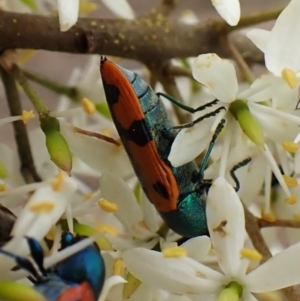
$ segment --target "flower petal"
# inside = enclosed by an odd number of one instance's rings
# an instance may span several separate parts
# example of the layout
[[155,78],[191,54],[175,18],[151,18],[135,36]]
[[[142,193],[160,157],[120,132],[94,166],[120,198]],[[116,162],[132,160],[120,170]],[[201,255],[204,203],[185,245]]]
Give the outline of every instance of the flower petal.
[[156,233],[158,230],[160,225],[159,220],[160,222],[159,218],[160,218],[156,209],[154,206],[148,199],[144,192],[142,192],[141,202],[141,206],[144,218],[144,221],[149,230],[153,233]]
[[[61,189],[59,190],[54,190],[50,185],[37,189],[30,198],[16,220],[11,235],[16,236],[5,245],[5,250],[10,251],[18,255],[25,255],[28,251],[28,246],[26,242],[22,237],[26,235],[34,238],[39,241],[48,233],[50,229],[59,219],[65,211],[67,206],[72,199],[77,188],[77,186],[72,178],[64,178]],[[5,256],[1,254],[1,270],[9,269],[12,265],[12,262]],[[4,256],[6,260],[2,260],[2,256]],[[45,211],[43,213],[43,206],[45,207]]]
[[192,127],[183,129],[179,132],[174,141],[172,145],[170,153],[168,159],[171,162],[172,166],[177,167],[190,162],[196,158],[207,146],[211,139],[212,135],[210,129],[214,120],[211,118],[202,121],[196,124]]
[[240,5],[239,0],[231,0],[230,3],[226,0],[211,0],[212,3],[220,15],[229,25],[234,26],[239,22],[240,16]]
[[140,248],[137,248],[128,250],[123,253],[123,259],[126,266],[133,275],[142,281],[153,286],[154,287],[163,289],[173,293],[184,294],[188,293],[206,295],[213,292],[222,285],[223,275],[187,257],[181,258],[164,258],[162,253]]
[[[263,129],[265,136],[274,141],[281,144],[282,142],[287,140],[292,141],[296,136],[299,131],[297,121],[296,122],[292,119],[288,120],[288,117],[296,117],[283,112],[266,106],[254,103],[249,103],[249,107],[253,115],[257,120]],[[276,124],[276,131],[274,131],[274,124]],[[275,113],[283,113],[282,116]],[[283,118],[285,114],[286,118]]]
[[300,261],[296,259],[299,257],[300,247],[300,241],[285,250],[277,254],[266,262],[258,267],[253,271],[246,276],[245,283],[250,291],[254,293],[268,292],[295,285],[300,283]]
[[100,179],[100,188],[103,198],[118,205],[118,210],[114,213],[117,218],[122,222],[122,224],[132,230],[137,227],[138,223],[140,223],[143,219],[142,212],[133,192],[123,180],[114,174],[105,172],[102,175]]
[[281,76],[281,73],[284,68],[288,68],[296,72],[300,71],[300,56],[298,55],[300,51],[300,39],[295,38],[299,36],[300,28],[299,16],[300,12],[300,2],[297,0],[293,0],[289,2],[289,3],[279,16],[271,32],[271,37],[269,42],[266,48],[265,54],[266,66],[271,72],[278,76]]
[[223,102],[228,103],[235,100],[238,89],[238,85],[237,81],[236,74],[233,64],[228,60],[223,60],[217,55],[213,53],[199,55],[195,60],[192,66],[193,77],[198,81],[207,87],[214,96],[218,99]]
[[76,155],[89,166],[99,173],[106,171],[111,172],[116,172],[119,176],[123,177],[127,177],[133,174],[132,168],[128,158],[123,147],[107,142],[103,140],[81,134],[74,131],[72,125],[69,124],[60,120],[61,130],[62,135],[65,137],[72,152]]
[[253,29],[249,31],[248,31],[246,35],[262,52],[265,52],[266,48],[271,36],[271,32],[267,30],[259,29]]
[[203,261],[208,253],[211,247],[211,241],[209,237],[207,236],[201,236],[199,237],[195,237],[190,239],[181,245],[182,248],[186,249],[188,257],[189,257],[197,261]]
[[62,31],[66,31],[72,27],[77,22],[79,9],[79,0],[57,0],[58,13],[59,17],[60,29]]
[[209,231],[213,246],[217,254],[219,264],[225,274],[230,277],[236,276],[241,262],[240,255],[240,251],[243,247],[246,233],[245,228],[244,210],[240,200],[237,194],[233,188],[223,177],[219,177],[212,185],[209,191],[207,199],[207,205],[206,209]]
[[134,19],[135,17],[134,13],[131,7],[127,1],[125,0],[112,0],[114,1],[108,0],[101,0],[113,13],[120,17],[127,19]]
[[[54,190],[50,185],[41,188],[35,191],[19,215],[13,229],[12,234],[20,236],[26,235],[34,238],[38,240],[42,239],[47,234],[51,227],[55,224],[65,211],[67,206],[72,199],[77,187],[77,186],[73,179],[69,178],[65,178],[63,181],[62,186],[59,190]],[[54,208],[45,211],[45,213],[37,211],[35,211],[35,208],[42,207],[46,203]]]
[[106,299],[107,295],[113,286],[120,284],[123,284],[127,282],[125,279],[120,276],[112,276],[105,280],[105,281],[100,297],[98,300],[99,301],[104,301]]

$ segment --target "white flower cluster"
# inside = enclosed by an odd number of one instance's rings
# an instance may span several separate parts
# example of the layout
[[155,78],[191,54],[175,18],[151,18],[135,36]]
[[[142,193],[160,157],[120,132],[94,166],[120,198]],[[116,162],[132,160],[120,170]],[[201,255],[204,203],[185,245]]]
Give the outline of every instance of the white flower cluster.
[[[298,179],[300,172],[299,128],[300,120],[298,108],[300,77],[300,0],[291,0],[278,18],[271,31],[256,29],[249,30],[247,35],[264,54],[267,71],[249,84],[239,83],[234,63],[213,53],[203,54],[189,61],[193,76],[202,86],[195,92],[191,87],[190,81],[179,84],[187,104],[196,107],[217,99],[217,103],[212,107],[197,113],[195,119],[219,108],[224,107],[216,116],[202,121],[180,131],[172,145],[168,159],[174,167],[193,161],[206,149],[220,121],[224,119],[226,124],[211,154],[211,162],[205,172],[205,179],[214,179],[206,199],[206,215],[210,236],[194,237],[177,246],[181,237],[172,231],[165,231],[162,219],[141,190],[125,151],[120,142],[113,123],[104,113],[105,96],[99,72],[99,56],[93,56],[84,70],[75,69],[69,84],[77,88],[78,99],[85,98],[93,101],[84,101],[85,111],[78,107],[66,96],[61,96],[57,108],[50,115],[59,119],[60,131],[72,153],[73,161],[71,176],[59,170],[51,160],[46,147],[45,137],[40,129],[33,130],[29,134],[35,166],[42,179],[40,183],[26,184],[20,172],[20,165],[17,153],[0,142],[0,203],[17,215],[12,229],[3,245],[4,250],[23,256],[29,255],[28,247],[22,237],[29,236],[41,241],[45,237],[53,242],[45,267],[51,266],[62,259],[58,252],[60,235],[63,230],[61,220],[65,220],[69,231],[92,237],[100,247],[106,263],[107,276],[104,288],[99,300],[176,300],[180,301],[199,300],[241,300],[254,301],[261,294],[300,284],[300,253],[299,230],[291,231],[286,230],[284,240],[275,229],[265,229],[263,236],[274,256],[270,259],[255,250],[255,245],[246,231],[245,209],[270,224],[278,219],[300,220],[300,213]],[[60,28],[64,32],[77,22],[80,0],[57,0]],[[240,16],[239,0],[211,1],[227,23],[233,26],[238,23]],[[21,279],[25,273],[11,271],[16,262],[0,253],[0,298],[1,294],[1,281]],[[105,5],[120,17],[132,19],[134,14],[126,0],[101,0]],[[236,192],[230,170],[249,156],[253,161],[236,172],[241,189]],[[0,125],[20,119],[31,118],[24,116],[0,119]],[[16,0],[0,3],[4,9],[15,9]],[[78,248],[74,247],[74,253],[78,252]]]

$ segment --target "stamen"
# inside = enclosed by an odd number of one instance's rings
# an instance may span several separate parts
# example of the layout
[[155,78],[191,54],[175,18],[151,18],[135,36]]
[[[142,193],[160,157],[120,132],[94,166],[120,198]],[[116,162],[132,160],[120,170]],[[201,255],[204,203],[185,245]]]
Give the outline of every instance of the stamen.
[[72,209],[70,204],[69,203],[66,209],[66,215],[67,223],[69,231],[73,233],[74,231],[73,218]]
[[291,205],[292,205],[296,204],[297,200],[297,196],[295,195],[292,196],[284,200],[284,203]]
[[53,241],[55,237],[55,231],[56,233],[55,229],[56,230],[55,226],[52,226],[50,230],[48,232],[45,237],[46,238],[49,240],[52,240]]
[[299,149],[299,145],[297,143],[290,141],[283,141],[282,144],[283,149],[287,151],[292,153],[296,153]]
[[32,119],[36,118],[35,117],[34,112],[33,114],[33,110],[28,111],[24,110],[23,109],[21,120],[22,118],[23,123],[25,124]]
[[95,104],[91,102],[88,98],[83,98],[82,101],[82,105],[85,112],[89,115],[91,115],[95,113],[96,109]]
[[123,277],[125,276],[125,267],[124,263],[122,259],[117,259],[115,262],[114,266],[113,270],[114,268],[114,275],[117,275]]
[[271,191],[272,175],[271,166],[267,164],[265,170],[265,179],[264,192],[265,190],[264,197],[264,207],[263,211],[266,212],[270,212],[271,195]]
[[7,189],[7,184],[5,183],[0,183],[0,192],[8,190]]
[[44,214],[42,213],[47,213],[51,212],[54,208],[55,206],[53,201],[49,201],[45,200],[46,201],[42,201],[36,204],[34,204],[30,206],[30,210],[35,213],[40,214],[38,213]]
[[226,127],[225,135],[223,143],[222,152],[220,162],[219,172],[219,176],[225,178],[226,169],[228,157],[231,141],[233,129],[232,124],[233,126],[233,122],[229,122],[231,118],[232,117],[228,116],[228,121]]
[[102,199],[98,201],[98,204],[101,209],[106,212],[116,212],[118,209],[118,205],[105,199]]
[[0,192],[0,197],[9,196],[13,196],[21,194],[25,194],[29,192],[33,191],[39,188],[44,187],[49,185],[49,183],[45,182],[40,182],[38,183],[34,183],[25,185],[10,189]]
[[254,110],[258,110],[258,112],[262,112],[276,117],[279,117],[285,121],[292,122],[298,125],[300,122],[300,117],[285,112],[280,110],[276,110],[276,109],[253,102],[248,102],[249,107],[253,108]]
[[80,114],[81,112],[82,114],[82,108],[80,107],[74,107],[76,108],[72,108],[67,110],[56,112],[51,112],[50,115],[52,117],[69,117]]
[[283,175],[284,180],[288,187],[294,188],[298,186],[298,182],[295,178],[285,175]]
[[295,213],[294,215],[293,213],[293,218],[298,221],[300,221],[300,213]]
[[266,212],[262,210],[261,214],[261,218],[264,220],[268,221],[269,222],[274,222],[276,221],[276,217],[273,213],[269,212]]
[[118,234],[118,230],[114,227],[110,225],[106,224],[100,224],[94,229],[97,231],[101,233],[107,233],[113,236],[117,236]]
[[10,116],[12,117],[1,118],[0,121],[0,126],[3,125],[8,124],[6,123],[11,123],[15,121],[21,120],[21,116]]
[[84,249],[88,246],[94,242],[97,237],[97,234],[96,236],[92,236],[84,239],[73,245],[59,252],[57,252],[50,257],[45,258],[45,260],[44,267],[47,268],[75,254]]
[[186,257],[187,255],[187,253],[185,249],[181,247],[173,247],[171,248],[167,248],[162,251],[163,256],[167,258],[177,258]]
[[284,68],[281,73],[281,75],[282,77],[289,86],[292,89],[296,88],[298,84],[298,81],[296,73],[292,70],[288,68]]
[[64,182],[65,176],[66,175],[62,172],[59,172],[56,177],[52,180],[51,185],[52,189],[55,191],[60,191]]
[[248,259],[252,261],[261,261],[263,257],[257,250],[253,250],[245,248],[241,249],[240,252],[241,256]]
[[279,183],[286,195],[286,196],[291,197],[291,194],[286,184],[279,168],[272,154],[267,145],[266,143],[265,146],[264,144],[265,149],[262,153],[264,154],[269,163],[271,168],[277,179]]
[[89,192],[91,193],[86,193],[84,196],[84,200],[86,200],[86,201],[92,198],[93,194],[93,192]]
[[61,239],[62,229],[60,224],[57,224],[55,227],[55,235],[53,241],[52,247],[50,251],[50,254],[53,254],[57,252],[59,248]]

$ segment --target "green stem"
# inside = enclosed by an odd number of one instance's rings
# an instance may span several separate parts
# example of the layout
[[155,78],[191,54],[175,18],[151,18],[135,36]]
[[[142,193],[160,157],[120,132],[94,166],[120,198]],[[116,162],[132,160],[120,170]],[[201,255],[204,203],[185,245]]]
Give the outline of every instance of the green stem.
[[13,76],[21,86],[29,99],[35,108],[39,115],[42,115],[49,111],[47,107],[43,102],[41,99],[31,86],[26,78],[24,74],[19,68],[17,65],[14,65],[11,70],[11,72]]
[[71,99],[75,101],[79,100],[78,99],[78,92],[76,88],[74,87],[69,87],[56,82],[37,74],[32,73],[28,71],[23,70],[23,74],[30,80],[39,84],[44,87],[45,87],[59,94],[62,94],[67,96]]
[[239,23],[238,22],[237,26],[233,27],[234,30],[241,28],[247,27],[253,25],[268,21],[271,21],[277,19],[280,14],[284,8],[285,7],[283,7],[275,9],[261,12],[258,12],[251,14],[246,15],[241,17]]

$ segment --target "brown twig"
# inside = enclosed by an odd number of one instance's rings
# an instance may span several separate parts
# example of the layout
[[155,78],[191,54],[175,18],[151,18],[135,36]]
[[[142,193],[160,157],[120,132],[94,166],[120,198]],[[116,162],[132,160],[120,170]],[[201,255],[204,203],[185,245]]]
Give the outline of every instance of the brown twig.
[[298,220],[275,220],[274,222],[270,222],[263,219],[257,219],[258,226],[259,228],[274,227],[283,227],[296,228],[300,228],[300,221]]
[[162,0],[159,4],[158,6],[151,10],[147,17],[152,18],[158,19],[157,21],[162,18],[165,17],[169,16],[174,10],[179,1],[180,0]]
[[[152,74],[153,77],[159,81],[162,85],[166,93],[177,100],[177,101],[182,102],[182,98],[178,89],[176,85],[175,80],[173,76],[166,76],[165,71],[165,69],[168,69],[168,65],[172,63],[169,62],[162,62],[157,66],[153,66],[153,63],[149,68]],[[174,111],[179,123],[182,124],[190,121],[190,114],[188,114],[177,106],[175,104],[173,107]]]
[[244,206],[246,225],[246,230],[251,240],[253,245],[258,252],[262,254],[263,258],[262,262],[266,261],[272,257],[271,253],[260,231],[260,229],[258,225],[257,218]]
[[[156,61],[163,61],[177,57],[187,57],[196,56],[202,53],[214,52],[223,57],[228,57],[228,54],[219,41],[219,37],[230,30],[229,26],[223,21],[215,19],[194,25],[188,25],[180,23],[175,20],[163,18],[157,23],[157,19],[141,18],[133,20],[80,18],[75,26],[66,32],[60,32],[57,17],[48,17],[29,14],[22,14],[0,11],[0,52],[9,49],[37,49],[62,52],[87,54],[91,53],[120,56],[127,58],[136,59],[143,62]],[[263,57],[260,51],[254,47],[251,41],[243,36],[239,36],[239,50],[242,54],[246,53],[248,62],[263,62]],[[249,56],[249,48],[253,52]]]
[[[272,257],[272,255],[260,231],[260,229],[258,225],[258,219],[244,206],[245,217],[246,221],[246,229],[249,236],[255,249],[263,255],[262,263],[268,260]],[[296,289],[292,286],[291,287],[287,287],[283,289],[282,290],[283,294],[291,301],[298,300],[300,300],[300,298],[299,294]]]
[[175,77],[179,76],[180,77],[186,77],[191,79],[194,80],[193,76],[191,71],[187,69],[182,67],[176,66],[169,64],[165,69],[166,76],[167,75],[173,76]]
[[239,68],[244,79],[246,81],[250,84],[254,81],[254,76],[250,68],[246,62],[242,55],[237,48],[228,38],[224,36],[223,40],[222,38],[223,43],[228,50],[228,52],[229,52]]
[[[37,182],[41,181],[41,177],[37,174],[32,156],[31,150],[27,133],[26,127],[22,121],[15,121],[13,124],[16,143],[17,145],[18,153],[21,164],[20,169],[25,181],[28,183]],[[19,96],[14,78],[5,70],[0,66],[0,71],[5,90],[7,101],[11,115],[12,116],[18,116],[22,115],[22,109]]]

